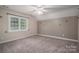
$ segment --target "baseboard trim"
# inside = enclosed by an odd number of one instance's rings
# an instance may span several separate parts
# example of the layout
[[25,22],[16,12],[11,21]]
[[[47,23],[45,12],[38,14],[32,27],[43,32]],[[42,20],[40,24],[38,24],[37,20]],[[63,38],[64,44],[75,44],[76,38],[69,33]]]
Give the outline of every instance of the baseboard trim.
[[79,42],[78,40],[77,40],[66,38],[54,36],[42,34],[33,34],[29,35],[29,36],[16,39],[4,41],[2,42],[0,42],[0,44],[9,42],[21,39],[27,38],[31,36],[37,35],[47,37],[59,39],[64,40],[75,42]]
[[30,34],[29,36],[20,38],[9,40],[0,42],[0,44],[1,44],[13,41],[23,39],[27,38],[31,36],[38,35],[36,34]]
[[39,36],[43,36],[53,38],[64,40],[75,42],[79,42],[78,40],[77,40],[66,38],[55,36],[48,35],[42,34],[38,34]]

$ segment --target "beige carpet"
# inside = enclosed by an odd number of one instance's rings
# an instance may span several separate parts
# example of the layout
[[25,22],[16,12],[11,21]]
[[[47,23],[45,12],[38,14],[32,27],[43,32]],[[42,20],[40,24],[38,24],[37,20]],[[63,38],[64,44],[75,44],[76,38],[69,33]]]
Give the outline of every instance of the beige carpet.
[[10,42],[2,44],[0,44],[0,52],[5,53],[61,53],[59,52],[64,53],[66,53],[69,52],[67,53],[72,52],[78,52],[78,43],[74,42],[71,42],[58,39],[60,40],[56,39],[54,39],[40,36],[33,36],[23,39],[17,40]]

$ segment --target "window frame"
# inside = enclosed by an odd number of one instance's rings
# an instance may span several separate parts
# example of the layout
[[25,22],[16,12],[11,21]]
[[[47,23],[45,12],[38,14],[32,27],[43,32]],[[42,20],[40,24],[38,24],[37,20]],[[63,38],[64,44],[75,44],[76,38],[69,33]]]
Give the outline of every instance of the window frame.
[[[26,28],[23,30],[21,28],[21,26],[18,27],[20,28],[19,31],[22,31],[27,31],[28,29],[28,18],[27,20],[25,19],[27,18],[21,17],[20,18],[19,24],[20,22],[21,22],[21,19],[23,19],[27,21],[25,21],[26,23]],[[22,25],[20,24],[18,25]]]
[[[8,23],[9,21],[8,26],[8,31],[11,32],[16,32],[27,31],[28,29],[28,23],[29,25],[28,21],[29,23],[28,18],[24,17],[17,16],[13,15],[8,15]],[[12,30],[11,27],[11,19],[12,21],[11,17],[15,17],[18,18],[19,24],[18,23],[19,27],[17,30]],[[21,26],[21,22],[20,24],[21,20],[21,19],[25,19],[26,23],[26,28],[22,30],[21,28],[20,30]]]

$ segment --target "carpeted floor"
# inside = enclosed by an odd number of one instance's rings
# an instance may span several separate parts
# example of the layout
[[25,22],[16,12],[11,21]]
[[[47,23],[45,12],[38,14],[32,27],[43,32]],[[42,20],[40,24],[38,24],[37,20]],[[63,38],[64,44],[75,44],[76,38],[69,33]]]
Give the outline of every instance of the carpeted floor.
[[3,43],[5,44],[0,44],[0,52],[3,53],[70,53],[73,52],[71,53],[76,52],[74,53],[78,52],[78,43],[74,42],[72,42],[61,40],[49,38],[40,36],[32,36],[24,39],[16,40],[11,42]]

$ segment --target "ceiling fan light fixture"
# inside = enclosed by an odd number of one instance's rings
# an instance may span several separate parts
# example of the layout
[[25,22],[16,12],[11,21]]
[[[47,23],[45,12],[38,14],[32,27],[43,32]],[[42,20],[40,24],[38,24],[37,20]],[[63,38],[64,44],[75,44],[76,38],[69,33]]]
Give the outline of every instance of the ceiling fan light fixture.
[[37,5],[32,7],[34,8],[33,13],[38,15],[42,15],[47,13],[47,9],[46,11],[44,7],[43,6],[43,5]]
[[38,14],[41,15],[44,13],[42,11],[38,11]]
[[35,11],[34,13],[38,15],[43,15],[43,12],[41,11]]

